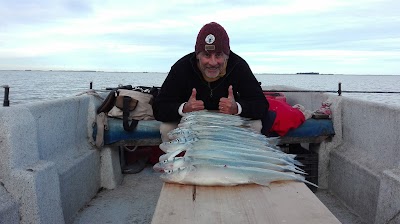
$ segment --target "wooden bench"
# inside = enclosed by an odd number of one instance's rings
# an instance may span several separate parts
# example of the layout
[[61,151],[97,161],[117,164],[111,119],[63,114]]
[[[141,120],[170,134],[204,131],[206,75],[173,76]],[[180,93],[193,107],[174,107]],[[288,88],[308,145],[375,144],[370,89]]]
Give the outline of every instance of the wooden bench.
[[151,224],[166,224],[171,223],[175,224],[192,223],[227,223],[231,224],[235,223],[246,224],[250,223],[271,224],[281,223],[334,224],[341,223],[309,189],[308,189],[304,183],[292,181],[282,181],[273,183],[267,187],[256,185],[245,185],[230,187],[209,187],[164,183]]

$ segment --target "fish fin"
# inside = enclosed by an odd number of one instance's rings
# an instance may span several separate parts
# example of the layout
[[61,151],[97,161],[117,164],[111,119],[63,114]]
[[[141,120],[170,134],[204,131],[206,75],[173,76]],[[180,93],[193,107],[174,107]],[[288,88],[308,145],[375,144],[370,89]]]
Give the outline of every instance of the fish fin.
[[271,182],[272,181],[268,180],[268,178],[263,179],[259,178],[250,178],[250,182],[253,183],[264,186],[269,186]]

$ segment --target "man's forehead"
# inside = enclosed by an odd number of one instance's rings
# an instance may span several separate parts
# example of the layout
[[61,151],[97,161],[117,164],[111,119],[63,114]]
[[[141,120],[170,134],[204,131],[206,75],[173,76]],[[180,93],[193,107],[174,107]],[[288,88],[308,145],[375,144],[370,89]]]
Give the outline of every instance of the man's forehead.
[[210,55],[215,54],[221,55],[224,54],[222,51],[217,51],[219,52],[213,51],[202,51],[198,54]]

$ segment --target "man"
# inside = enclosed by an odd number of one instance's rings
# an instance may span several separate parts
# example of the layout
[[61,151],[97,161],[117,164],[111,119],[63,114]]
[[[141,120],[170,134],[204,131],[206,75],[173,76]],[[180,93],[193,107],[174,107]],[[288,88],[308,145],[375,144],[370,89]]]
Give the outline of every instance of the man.
[[162,122],[160,129],[163,141],[169,141],[167,134],[170,130],[176,128],[183,114],[189,112],[203,110],[217,110],[221,113],[239,115],[244,117],[251,118],[255,120],[252,124],[253,129],[260,131],[262,127],[260,119],[264,116],[268,108],[268,103],[257,80],[253,74],[246,61],[236,54],[230,51],[229,38],[227,33],[221,25],[212,21],[202,27],[197,37],[195,48],[195,52],[187,55],[178,60],[172,67],[162,86],[160,91],[153,104],[153,110],[155,118]]

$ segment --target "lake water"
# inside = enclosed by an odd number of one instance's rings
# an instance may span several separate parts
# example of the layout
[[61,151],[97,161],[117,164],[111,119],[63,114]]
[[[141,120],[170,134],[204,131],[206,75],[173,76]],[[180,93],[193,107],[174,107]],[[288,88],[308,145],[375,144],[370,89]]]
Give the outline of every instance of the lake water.
[[[10,87],[9,97],[10,105],[20,104],[38,101],[48,100],[77,95],[88,90],[92,81],[94,90],[104,90],[108,87],[116,87],[120,84],[125,85],[161,86],[167,74],[165,73],[146,73],[92,72],[31,71],[0,71],[0,86],[7,85]],[[286,85],[311,90],[337,91],[339,82],[342,82],[342,90],[347,91],[369,91],[400,92],[400,76],[347,75],[304,75],[282,74],[256,74],[258,81],[265,85]],[[400,106],[400,93],[394,94],[370,93],[342,93],[343,96]],[[0,100],[3,101],[4,93],[4,88],[0,88]]]

